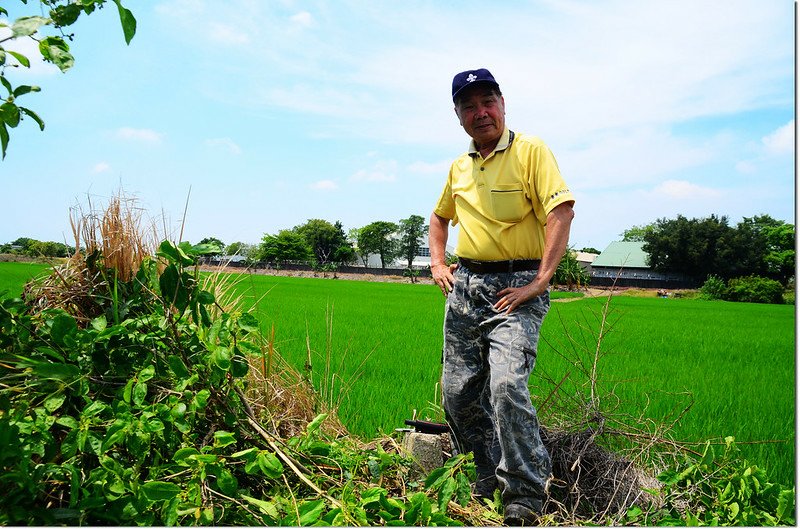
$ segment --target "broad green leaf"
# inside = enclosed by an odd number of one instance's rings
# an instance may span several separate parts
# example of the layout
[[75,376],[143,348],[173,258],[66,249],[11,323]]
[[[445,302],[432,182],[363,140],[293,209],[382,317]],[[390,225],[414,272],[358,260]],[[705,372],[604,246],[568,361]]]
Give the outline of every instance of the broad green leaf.
[[117,422],[108,429],[105,438],[102,440],[101,451],[106,452],[112,447],[124,440],[128,424]]
[[156,417],[151,417],[142,423],[145,430],[152,433],[156,433],[160,432],[164,430],[164,424],[161,420]]
[[194,245],[187,249],[187,254],[194,256],[203,255],[207,255],[212,254],[219,253],[223,250],[218,245],[210,243],[204,243],[200,244]]
[[215,298],[212,293],[205,290],[199,290],[197,297],[198,302],[202,304],[212,304],[215,302]]
[[466,507],[471,497],[471,489],[469,480],[463,472],[459,472],[456,477],[457,485],[456,495],[456,499],[457,503],[463,507]]
[[178,496],[166,503],[162,511],[162,515],[164,526],[168,527],[172,527],[177,525],[178,515],[178,508],[180,504]]
[[5,50],[6,53],[12,56],[23,66],[29,69],[30,65],[30,60],[26,56],[14,51],[10,50]]
[[200,452],[196,448],[192,447],[185,447],[187,448],[182,448],[175,452],[173,456],[174,461],[180,464],[187,464],[186,460],[193,456],[197,456]]
[[31,92],[37,92],[41,91],[40,87],[36,86],[28,85],[21,85],[14,89],[13,96],[16,98]]
[[143,484],[140,489],[144,494],[146,498],[152,501],[159,501],[170,500],[175,497],[180,493],[181,489],[178,485],[172,483],[160,481],[151,481]]
[[738,515],[740,510],[740,506],[736,501],[732,503],[727,506],[729,511],[728,518],[732,520],[736,518]]
[[121,23],[126,43],[129,45],[136,32],[136,21],[131,11],[123,7],[120,0],[114,0],[118,8]]
[[52,22],[51,19],[39,16],[31,16],[27,17],[22,17],[17,19],[12,26],[12,37],[29,36],[34,34],[41,26],[46,25]]
[[49,363],[39,363],[33,366],[33,372],[38,376],[45,379],[61,380],[65,381],[73,379],[80,375],[80,370],[78,366],[71,364]]
[[2,84],[6,89],[10,97],[13,93],[13,88],[9,81],[1,74],[0,75],[0,84]]
[[238,319],[238,325],[243,331],[248,332],[254,333],[258,332],[259,326],[259,322],[254,316],[249,313],[243,313]]
[[263,513],[273,518],[279,517],[277,509],[273,503],[258,499],[245,495],[241,495],[242,499],[255,506]]
[[193,264],[194,261],[181,249],[170,241],[166,240],[159,245],[157,255],[165,258],[173,263],[187,266]]
[[275,454],[268,452],[262,452],[256,459],[259,467],[266,476],[270,478],[275,479],[281,476],[284,470],[283,466]]
[[448,469],[444,467],[440,467],[435,469],[426,477],[425,482],[425,487],[429,489],[432,488],[438,488],[445,479],[447,479],[448,474],[447,473]]
[[145,400],[147,393],[147,383],[140,381],[134,385],[132,393],[132,402],[136,405],[142,405]]
[[60,394],[49,397],[45,400],[44,405],[45,409],[50,413],[54,412],[61,407],[64,402],[66,398],[64,394]]
[[381,496],[386,496],[387,492],[384,488],[378,487],[373,487],[361,493],[361,500],[360,505],[364,507],[369,506],[373,504],[379,504]]
[[236,443],[236,438],[232,433],[224,431],[215,431],[214,434],[214,447],[219,448],[231,445]]
[[249,369],[249,364],[246,358],[241,355],[234,355],[231,362],[231,368],[230,372],[233,377],[239,378],[244,377],[248,373]]
[[240,350],[245,354],[256,355],[262,352],[261,348],[254,344],[250,342],[244,341],[240,341],[237,345]]
[[657,479],[666,485],[670,486],[676,484],[679,480],[679,475],[676,471],[670,470],[665,470],[658,475]]
[[131,403],[131,400],[133,387],[136,382],[135,378],[131,378],[126,384],[123,390],[123,401],[129,404]]
[[219,347],[213,352],[212,357],[214,362],[217,367],[224,371],[228,371],[231,366],[231,359],[232,355],[230,350],[224,347]]
[[104,331],[107,327],[107,320],[104,314],[100,316],[95,318],[91,320],[91,324],[92,328],[99,332]]
[[74,65],[74,58],[69,51],[69,47],[63,39],[59,37],[47,37],[39,42],[39,50],[43,58],[53,63],[64,73]]
[[328,416],[329,415],[324,413],[316,416],[307,426],[306,431],[308,435],[312,435],[318,430],[319,430],[321,426]]
[[400,514],[403,509],[403,504],[396,500],[387,496],[389,495],[380,495],[380,505],[390,514],[392,519],[398,518]]
[[54,318],[50,332],[52,341],[59,345],[64,345],[64,340],[66,336],[76,333],[78,328],[75,319],[65,314],[60,314]]
[[56,419],[56,424],[61,425],[73,430],[79,426],[79,422],[72,417],[64,415]]
[[143,382],[151,380],[155,374],[155,367],[152,365],[148,365],[140,371],[138,376],[138,380]]
[[177,377],[182,378],[187,378],[190,374],[188,370],[180,356],[176,355],[170,355],[168,358],[168,363],[170,368]]
[[187,409],[186,403],[178,402],[170,411],[172,417],[177,418],[181,418],[185,416]]
[[54,350],[48,347],[37,347],[36,350],[37,352],[49,357],[60,363],[64,363],[64,358],[61,354]]
[[9,136],[4,122],[0,121],[0,149],[2,152],[2,158],[4,159],[6,155],[7,151],[7,147],[9,142]]
[[231,496],[235,496],[238,488],[238,482],[235,476],[229,471],[223,468],[218,474],[217,479],[217,485],[222,493]]
[[325,501],[320,499],[321,500],[308,501],[303,503],[298,506],[299,519],[298,522],[300,526],[308,526],[314,524],[320,517],[325,507]]
[[83,409],[81,413],[81,417],[91,418],[96,416],[108,409],[108,405],[98,400],[94,400],[90,405]]
[[456,490],[457,486],[456,480],[452,477],[449,477],[444,483],[439,492],[438,499],[438,503],[440,511],[445,512],[448,504]]
[[193,399],[193,403],[197,411],[198,410],[203,410],[206,406],[208,400],[210,396],[210,391],[205,389],[204,389],[197,392],[197,393]]
[[794,497],[795,499],[794,489],[786,489],[779,492],[776,514],[778,518],[782,522],[786,520],[787,515],[790,515],[794,506]]
[[244,459],[250,460],[255,458],[254,454],[258,453],[258,448],[253,447],[235,453],[230,456],[232,458],[237,458],[247,456],[252,456]]
[[76,4],[59,5],[49,13],[50,14],[55,24],[60,27],[72,25],[78,18],[81,12],[81,8]]

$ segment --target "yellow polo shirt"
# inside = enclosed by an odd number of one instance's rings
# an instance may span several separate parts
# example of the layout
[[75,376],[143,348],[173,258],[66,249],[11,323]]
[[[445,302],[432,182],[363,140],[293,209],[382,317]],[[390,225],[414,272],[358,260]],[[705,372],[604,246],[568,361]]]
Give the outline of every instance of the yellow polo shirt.
[[537,137],[512,132],[506,128],[493,152],[484,158],[475,150],[474,140],[470,145],[470,151],[456,159],[451,166],[447,182],[434,211],[440,217],[451,219],[453,226],[460,224],[460,231],[455,251],[458,256],[478,260],[539,259],[543,254],[545,238],[544,228],[547,216],[557,205],[575,200],[563,179],[553,154],[544,142]]

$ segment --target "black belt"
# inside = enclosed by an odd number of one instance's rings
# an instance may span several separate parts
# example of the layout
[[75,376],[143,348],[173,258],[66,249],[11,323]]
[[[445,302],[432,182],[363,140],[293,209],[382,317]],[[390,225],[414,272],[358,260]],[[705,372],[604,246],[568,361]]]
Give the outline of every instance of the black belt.
[[481,261],[464,258],[459,257],[459,265],[465,267],[471,272],[480,274],[491,273],[510,273],[520,271],[538,270],[540,263],[540,259],[503,260],[505,261]]

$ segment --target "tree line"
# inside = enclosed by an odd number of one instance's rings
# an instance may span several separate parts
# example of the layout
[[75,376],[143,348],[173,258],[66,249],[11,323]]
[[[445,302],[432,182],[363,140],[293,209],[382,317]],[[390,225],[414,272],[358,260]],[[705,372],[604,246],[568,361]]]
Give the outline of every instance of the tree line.
[[75,253],[75,248],[59,242],[47,241],[40,241],[35,239],[24,237],[20,237],[15,240],[4,244],[0,244],[0,253],[4,254],[21,255],[31,257],[67,257]]
[[205,238],[199,242],[213,244],[220,248],[219,254],[242,255],[250,261],[274,263],[279,266],[291,262],[309,263],[323,268],[352,264],[360,260],[367,267],[371,254],[380,257],[381,268],[385,268],[398,258],[402,258],[409,269],[423,245],[419,242],[427,235],[428,227],[425,218],[419,215],[412,215],[397,222],[376,221],[359,228],[353,228],[346,233],[340,220],[333,223],[323,219],[310,219],[305,223],[289,229],[282,229],[273,234],[265,233],[258,245],[235,242],[227,246],[215,237]]
[[704,218],[689,218],[679,215],[673,219],[663,218],[643,226],[635,226],[623,232],[623,241],[635,241],[644,242],[643,249],[649,256],[648,264],[656,271],[679,273],[702,281],[713,275],[726,280],[738,277],[757,276],[769,278],[787,286],[795,271],[795,226],[766,215],[759,215],[745,218],[735,226],[730,226],[728,217],[712,215]]

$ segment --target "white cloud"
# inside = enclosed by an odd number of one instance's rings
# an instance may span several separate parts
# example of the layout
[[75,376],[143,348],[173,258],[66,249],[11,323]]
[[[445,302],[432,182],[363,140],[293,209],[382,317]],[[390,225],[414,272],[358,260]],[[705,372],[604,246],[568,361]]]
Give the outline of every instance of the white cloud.
[[716,143],[724,143],[725,139],[706,139],[703,143],[691,142],[674,137],[668,130],[651,127],[632,127],[601,133],[587,133],[580,147],[558,149],[555,145],[549,144],[554,153],[565,179],[573,189],[592,189],[628,186],[657,181],[665,175],[701,165],[713,158],[717,149]]
[[239,28],[226,24],[216,22],[210,23],[209,32],[209,37],[214,41],[223,44],[234,45],[247,44],[250,40],[249,36]]
[[338,185],[334,181],[330,180],[320,180],[309,185],[309,188],[316,191],[330,191],[338,189]]
[[391,183],[396,181],[397,163],[395,160],[378,160],[370,167],[359,170],[350,177],[351,182]]
[[314,23],[313,18],[311,14],[306,11],[301,11],[290,17],[290,21],[298,26],[305,27],[309,27]]
[[417,161],[410,164],[406,168],[409,173],[418,174],[425,176],[435,176],[444,179],[448,173],[452,160],[442,160],[444,161],[429,163],[430,162]]
[[124,140],[138,141],[150,143],[160,143],[163,137],[163,134],[151,129],[139,129],[128,127],[124,127],[117,129],[116,134],[117,137]]
[[762,138],[762,142],[769,153],[776,154],[789,153],[794,152],[795,144],[795,122],[792,120],[786,124],[780,127],[770,134]]
[[674,199],[702,199],[715,198],[721,196],[721,192],[718,190],[701,186],[682,180],[668,180],[657,186],[652,193],[657,196],[659,195]]
[[736,163],[735,168],[737,172],[745,174],[751,174],[756,172],[757,168],[755,164],[751,161],[743,160]]
[[92,169],[92,173],[95,174],[103,173],[108,171],[112,168],[111,167],[107,162],[101,161],[94,165]]
[[226,150],[232,154],[236,155],[240,155],[242,153],[242,149],[231,139],[226,137],[224,138],[218,138],[208,139],[204,142],[207,147],[214,148],[221,148]]

